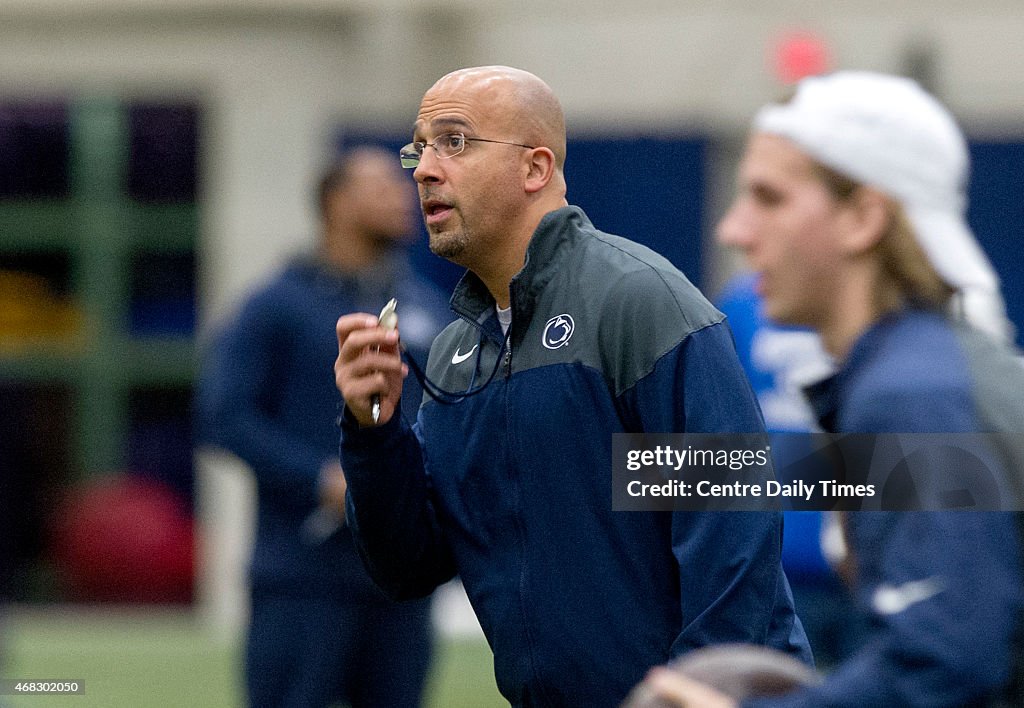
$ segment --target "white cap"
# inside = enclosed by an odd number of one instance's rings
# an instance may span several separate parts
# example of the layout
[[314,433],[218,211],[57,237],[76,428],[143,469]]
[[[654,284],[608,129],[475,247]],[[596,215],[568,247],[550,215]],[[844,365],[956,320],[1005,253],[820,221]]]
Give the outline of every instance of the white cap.
[[966,223],[966,185],[970,168],[966,142],[950,112],[911,79],[875,73],[848,71],[802,79],[791,103],[767,105],[755,117],[754,130],[786,137],[818,162],[864,184],[872,186],[900,202],[914,230],[917,241],[940,277],[959,292],[958,304],[964,318],[975,327],[1005,340],[1013,338],[1013,328],[1007,318],[997,275]]

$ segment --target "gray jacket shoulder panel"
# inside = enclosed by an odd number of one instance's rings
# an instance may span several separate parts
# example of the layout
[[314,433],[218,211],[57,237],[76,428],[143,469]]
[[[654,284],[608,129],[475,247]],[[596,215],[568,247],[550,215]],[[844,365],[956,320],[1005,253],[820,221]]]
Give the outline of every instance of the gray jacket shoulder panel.
[[994,442],[1003,457],[1010,475],[1010,484],[1017,496],[1018,504],[1024,504],[1024,358],[1019,351],[998,345],[982,333],[961,326],[957,331],[957,337],[967,356],[975,406],[983,433],[993,433]]
[[599,253],[588,260],[594,265],[588,276],[587,299],[594,303],[600,332],[598,349],[601,354],[601,367],[613,381],[615,394],[619,395],[653,370],[658,360],[694,333],[709,326],[722,322],[725,318],[679,270],[654,251],[623,238],[597,232],[585,248]]
[[[513,320],[511,334],[512,372],[558,364],[577,364],[600,371],[617,396],[653,370],[657,361],[696,331],[723,321],[724,317],[677,268],[656,252],[635,242],[596,230],[580,209],[569,206],[545,216],[532,239],[524,266],[511,285]],[[450,391],[461,392],[486,380],[495,366],[501,334],[494,332],[493,300],[483,295],[480,283],[469,273],[457,290],[452,302],[462,318],[451,325],[435,340],[427,371],[432,380]],[[476,346],[480,347],[469,362],[463,357]]]
[[956,329],[957,338],[963,348],[968,360],[975,404],[980,418],[987,431],[1024,433],[1024,359],[1019,351],[998,345],[983,333],[961,326]]

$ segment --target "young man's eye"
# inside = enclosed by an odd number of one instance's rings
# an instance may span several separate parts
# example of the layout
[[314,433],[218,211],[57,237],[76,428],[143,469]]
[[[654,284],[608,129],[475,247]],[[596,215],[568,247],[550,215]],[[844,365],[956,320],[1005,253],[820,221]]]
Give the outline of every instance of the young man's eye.
[[758,185],[751,188],[751,193],[755,200],[764,206],[770,207],[779,205],[783,200],[783,195],[777,190],[762,185]]

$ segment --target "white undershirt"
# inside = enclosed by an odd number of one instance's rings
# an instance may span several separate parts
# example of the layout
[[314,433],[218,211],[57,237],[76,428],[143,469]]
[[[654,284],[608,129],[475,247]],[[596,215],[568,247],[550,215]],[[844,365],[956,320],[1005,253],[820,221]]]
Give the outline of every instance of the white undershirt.
[[512,310],[511,305],[507,308],[503,309],[496,306],[497,315],[504,335],[507,335],[512,321]]

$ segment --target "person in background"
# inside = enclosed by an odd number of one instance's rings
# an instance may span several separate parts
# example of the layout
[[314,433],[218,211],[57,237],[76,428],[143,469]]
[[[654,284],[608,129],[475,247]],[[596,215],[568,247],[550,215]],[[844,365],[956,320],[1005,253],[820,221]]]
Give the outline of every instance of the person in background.
[[[802,386],[824,377],[832,371],[833,362],[823,349],[816,333],[805,328],[779,325],[764,316],[764,301],[755,293],[756,275],[743,271],[731,278],[721,290],[715,305],[726,315],[735,339],[738,356],[757,396],[771,440],[772,451],[780,481],[789,482],[784,476],[797,460],[805,459],[812,448],[812,434],[819,430],[802,391]],[[800,504],[794,501],[794,509],[784,511],[785,530],[782,557],[783,565],[791,584],[798,612],[811,644],[818,668],[828,669],[847,656],[858,643],[862,632],[849,591],[829,562],[823,546],[834,534],[835,528],[826,512],[799,508]]]
[[342,420],[342,462],[348,474],[348,520],[373,578],[394,597],[423,597],[458,572],[494,653],[497,686],[512,706],[616,706],[649,667],[697,647],[728,640],[766,644],[811,661],[780,561],[781,517],[778,513],[629,513],[612,511],[612,435],[624,432],[759,433],[764,426],[723,317],[671,263],[638,244],[599,231],[579,208],[567,204],[564,174],[566,131],[561,107],[549,86],[525,70],[491,66],[458,70],[441,78],[423,96],[410,143],[399,156],[416,181],[433,252],[468,269],[451,301],[459,318],[434,341],[426,372],[433,396],[423,401],[415,427],[393,413],[402,399],[399,341],[407,335],[380,327],[371,309],[339,319],[336,381],[347,403]]
[[[354,708],[419,706],[432,651],[429,602],[392,603],[373,585],[357,555],[345,517],[345,475],[337,456],[337,418],[341,403],[330,374],[336,351],[334,326],[339,314],[356,309],[377,309],[393,296],[401,303],[404,341],[412,351],[425,352],[435,334],[448,320],[446,301],[434,287],[411,271],[403,250],[415,227],[413,193],[390,155],[372,147],[357,147],[343,154],[322,178],[317,197],[322,230],[314,253],[296,258],[281,273],[250,296],[233,319],[225,323],[209,351],[198,385],[199,440],[227,449],[247,463],[254,474],[258,496],[257,527],[251,562],[252,611],[246,650],[246,684],[250,706],[326,707],[341,698]],[[407,398],[412,412],[419,390],[411,380]]]
[[[1024,406],[1024,367],[1008,343],[1010,335],[996,275],[965,222],[968,161],[965,139],[948,111],[910,79],[866,72],[844,72],[802,80],[792,101],[760,110],[739,169],[738,196],[719,226],[719,241],[742,250],[756,276],[756,290],[772,320],[815,329],[838,364],[838,372],[805,390],[822,429],[839,433],[1011,433],[987,437],[990,473],[1018,493],[1024,458],[1020,445]],[[1020,514],[977,511],[941,511],[935,502],[926,511],[843,512],[839,517],[847,555],[844,564],[868,629],[862,645],[817,687],[802,689],[784,697],[745,700],[743,707],[798,708],[814,706],[1022,706],[1021,624],[1024,611]],[[648,678],[656,693],[673,705],[723,708],[737,704],[713,688],[660,668]],[[923,451],[929,473],[915,478],[921,500],[938,496],[928,483],[955,464],[948,447],[936,445]],[[1007,495],[1005,508],[1021,509],[1021,498]]]

